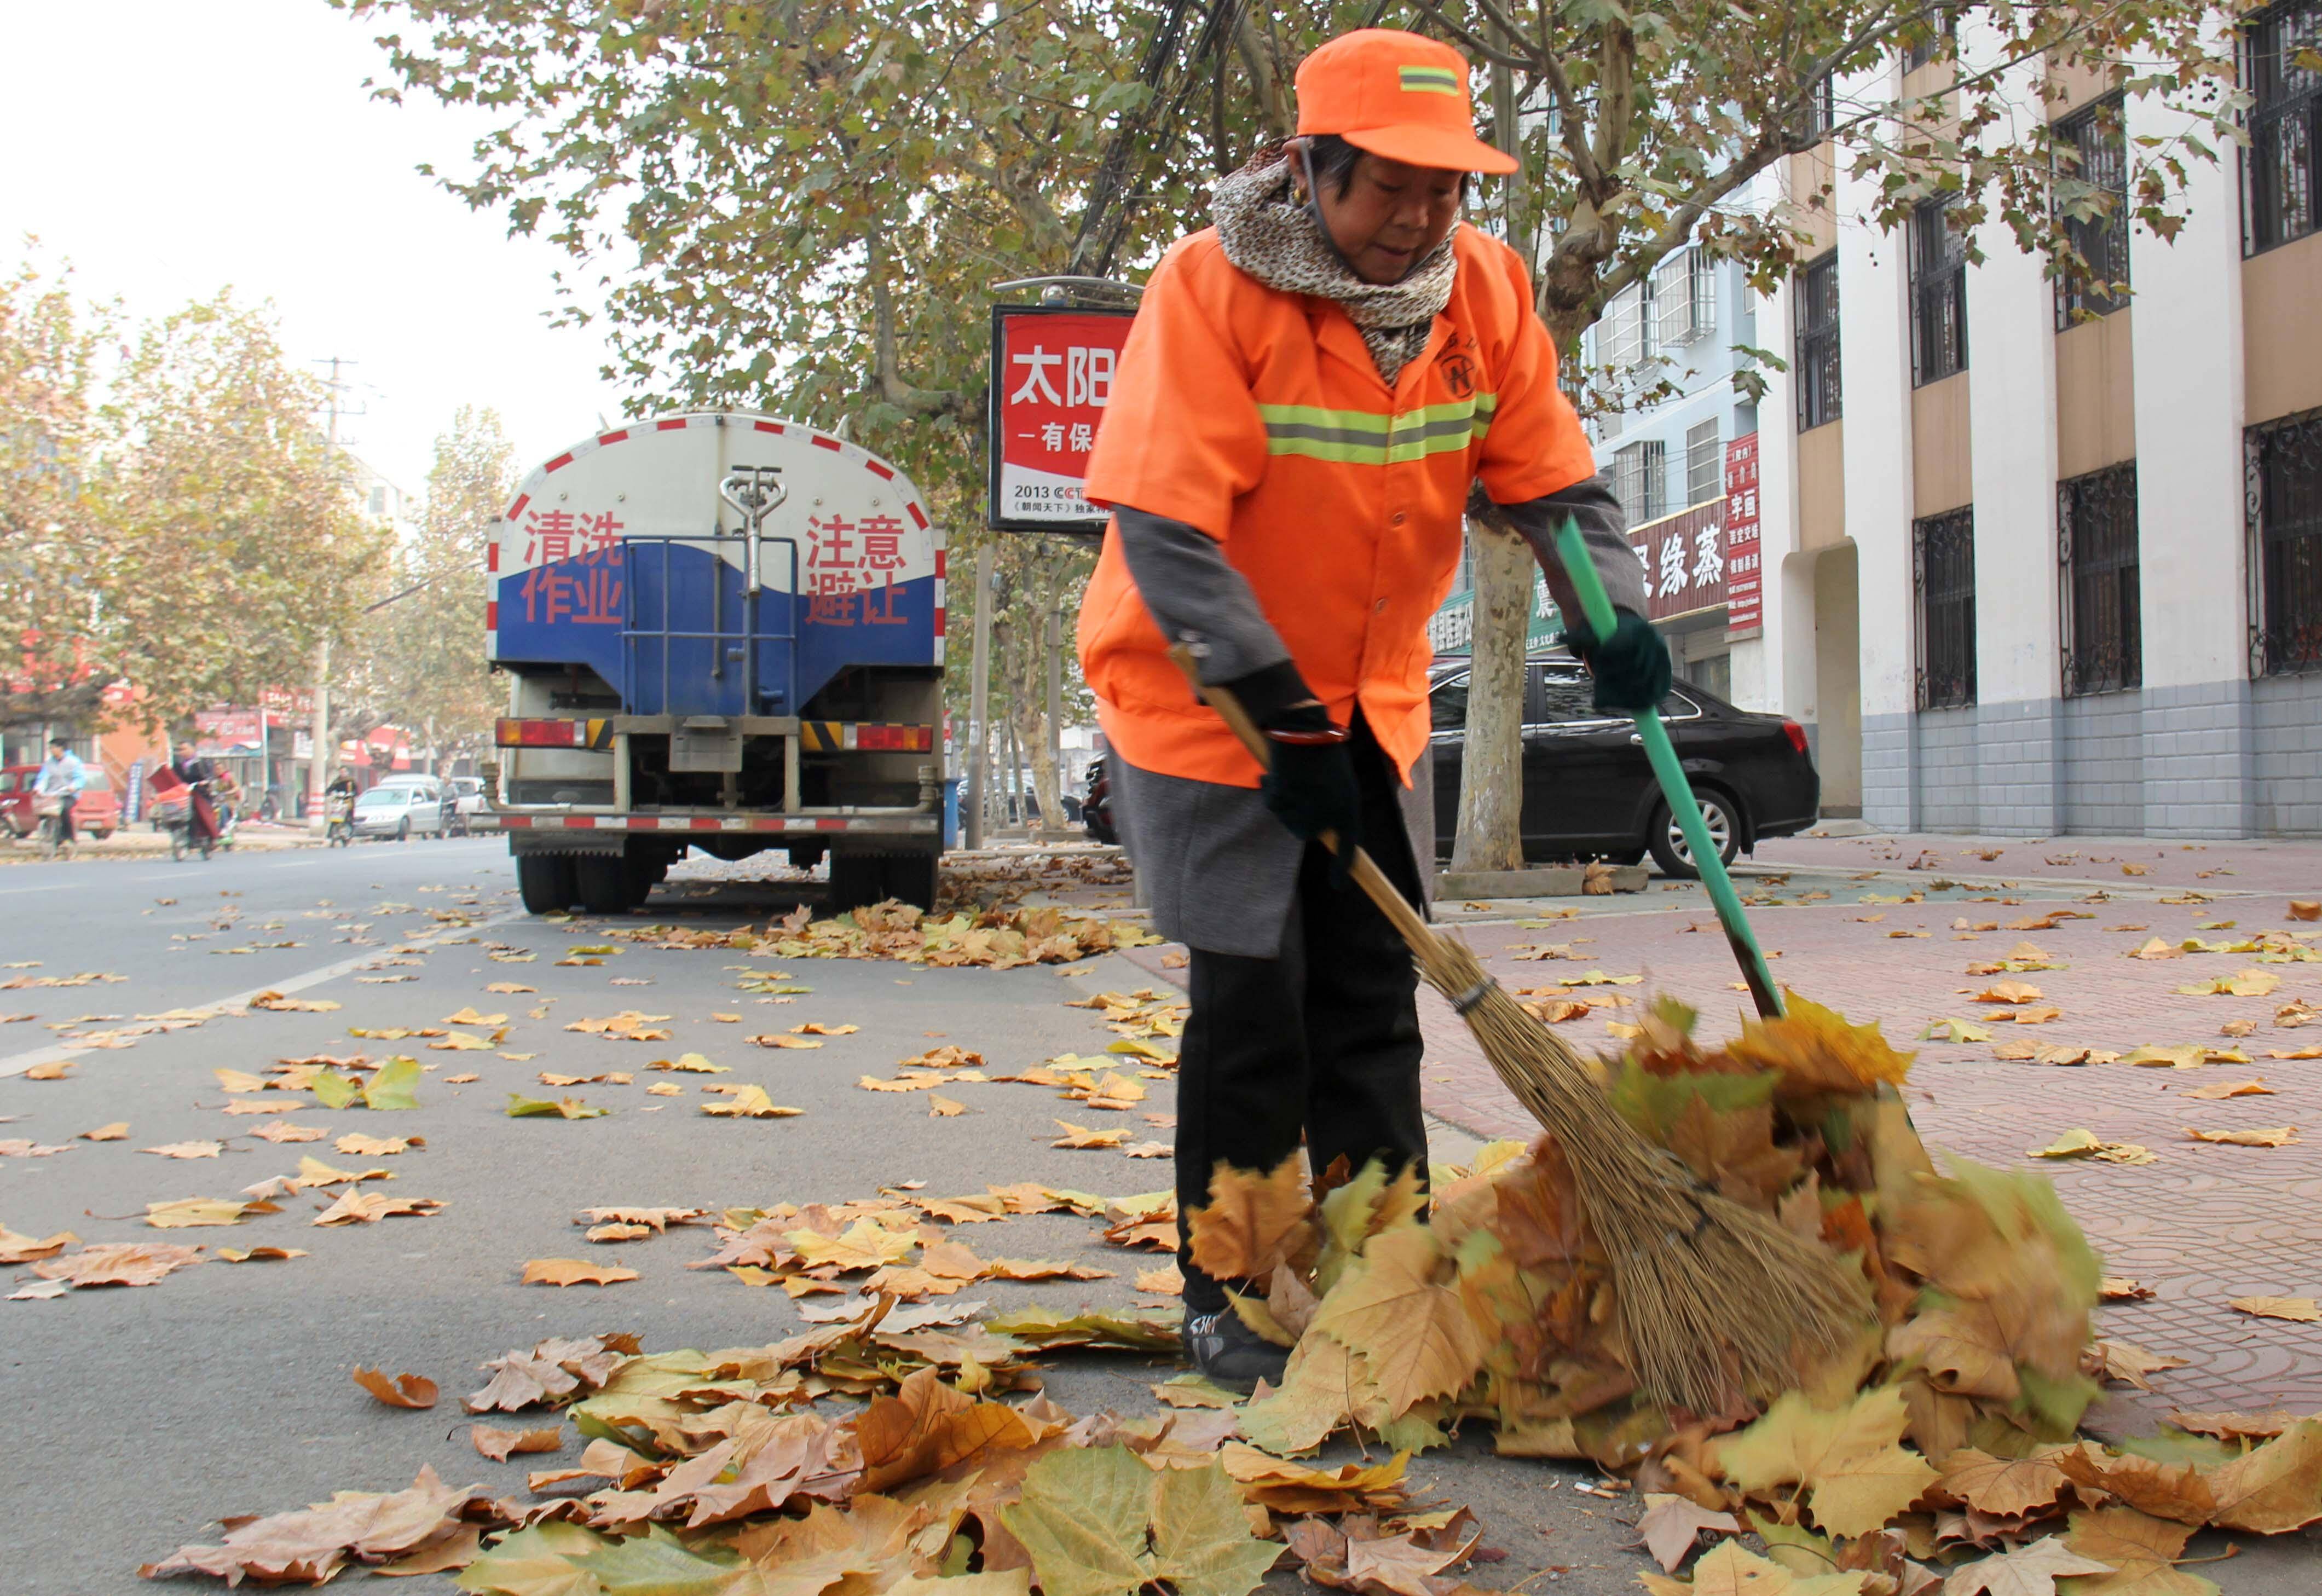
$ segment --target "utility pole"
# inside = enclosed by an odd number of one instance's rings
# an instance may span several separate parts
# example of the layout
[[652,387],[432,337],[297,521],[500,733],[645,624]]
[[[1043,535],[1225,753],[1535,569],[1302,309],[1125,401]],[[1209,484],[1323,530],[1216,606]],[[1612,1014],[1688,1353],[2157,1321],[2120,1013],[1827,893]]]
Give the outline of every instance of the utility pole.
[[[320,831],[325,824],[324,795],[327,776],[329,715],[328,689],[331,647],[327,632],[317,641],[312,693],[311,752],[307,768],[307,817],[309,829]],[[327,452],[334,457],[338,450],[342,393],[341,369],[355,362],[334,356],[329,359],[326,444]]]
[[1054,801],[1053,814],[1044,807],[1041,823],[1043,832],[1064,829],[1063,795],[1065,784],[1061,758],[1062,661],[1062,611],[1060,604],[1051,608],[1047,618],[1046,702],[1047,738]]
[[992,549],[988,544],[977,550],[975,570],[975,605],[973,633],[970,724],[971,764],[968,775],[968,811],[965,821],[966,844],[970,850],[982,850],[985,842],[985,817],[989,762],[989,654],[990,651]]

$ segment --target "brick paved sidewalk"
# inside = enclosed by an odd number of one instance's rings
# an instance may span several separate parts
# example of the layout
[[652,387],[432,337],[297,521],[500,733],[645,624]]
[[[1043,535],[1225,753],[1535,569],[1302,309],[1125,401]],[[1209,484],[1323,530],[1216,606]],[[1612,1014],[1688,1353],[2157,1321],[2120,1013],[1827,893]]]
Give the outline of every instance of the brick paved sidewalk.
[[[2139,1280],[2155,1298],[2102,1310],[2102,1333],[2188,1363],[2155,1376],[2150,1408],[2322,1410],[2322,1327],[2247,1317],[2226,1306],[2230,1298],[2262,1295],[2322,1297],[2322,1062],[2268,1058],[2322,1044],[2322,1017],[2302,1028],[2277,1028],[2275,1012],[2294,999],[2322,1007],[2322,963],[2260,964],[2251,954],[2196,953],[2150,962],[2124,956],[2153,938],[2231,941],[2266,929],[2322,932],[2288,918],[2286,898],[2241,895],[2292,874],[2277,862],[2261,868],[2255,844],[2219,844],[2198,870],[2226,855],[2239,874],[2180,884],[2236,895],[2204,903],[2155,902],[2161,862],[2131,897],[2082,903],[2051,888],[2025,901],[1852,902],[1907,893],[1907,881],[1816,882],[1833,899],[1751,910],[1779,981],[1860,1021],[1877,1019],[1896,1046],[1919,1051],[1907,1095],[1928,1143],[1995,1166],[2048,1173],[2113,1273]],[[1462,933],[1508,986],[1540,988],[1591,970],[1646,978],[1637,987],[1592,988],[1644,1003],[1664,991],[1700,1008],[1705,1038],[1733,1035],[1745,1001],[1713,917],[1696,907],[1660,908],[1648,898],[1632,909],[1532,926],[1478,924]],[[1477,1135],[1525,1136],[1534,1129],[1446,1006],[1422,990],[1429,1108]],[[2253,1062],[2177,1069],[2050,1066],[1995,1058],[1994,1045],[2016,1040],[2127,1053],[2144,1044],[2240,1047]],[[2140,1166],[2029,1159],[2025,1153],[2075,1127],[2151,1149],[2157,1161]],[[2061,1017],[2041,1025],[1991,1024],[2002,1008],[1971,1000],[1996,978],[2034,984]],[[2265,997],[2179,996],[2177,986],[2248,969],[2279,976],[2280,987]],[[2187,1126],[2220,1130],[2299,1126],[2301,1141],[2281,1147],[2207,1145],[2189,1139]],[[1970,962],[2000,960],[2026,941],[2067,967],[1992,978],[1966,975]],[[1930,1019],[1949,1015],[1991,1026],[1992,1044],[1917,1042]],[[1604,1018],[1635,1016],[1633,1008],[1609,1009],[1562,1027],[1577,1044],[1614,1049]],[[2194,1087],[2262,1077],[2274,1093],[2215,1101],[2186,1099]],[[2060,907],[2093,913],[2045,930],[2004,928]],[[1528,945],[1569,944],[1569,958],[1533,962],[1510,956]],[[1138,962],[1173,981],[1156,949],[1140,949]],[[2229,1019],[2254,1023],[2245,1038],[2220,1034]],[[2002,929],[1960,932],[1958,919]],[[2322,882],[2321,869],[2291,879]],[[2322,845],[2294,850],[2322,860]]]
[[1900,871],[1979,880],[2080,880],[2207,890],[2283,890],[2307,897],[2322,896],[2322,838],[2185,843],[2153,838],[2066,836],[2039,839],[1912,834],[1844,837],[1793,836],[1763,842],[1750,861],[1760,868]]

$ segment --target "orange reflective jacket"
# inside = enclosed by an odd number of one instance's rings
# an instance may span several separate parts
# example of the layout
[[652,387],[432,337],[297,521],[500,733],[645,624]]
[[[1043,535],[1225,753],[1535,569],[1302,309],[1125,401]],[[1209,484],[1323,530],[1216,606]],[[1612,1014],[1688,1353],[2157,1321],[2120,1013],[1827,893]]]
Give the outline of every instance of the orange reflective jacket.
[[[1187,523],[1220,540],[1311,687],[1339,725],[1350,724],[1357,702],[1397,771],[1407,771],[1429,736],[1427,622],[1448,592],[1461,552],[1462,510],[1476,479],[1496,503],[1517,504],[1557,491],[1594,474],[1592,451],[1557,380],[1557,353],[1533,307],[1522,261],[1504,244],[1464,224],[1455,236],[1456,285],[1424,350],[1389,390],[1355,324],[1334,301],[1268,288],[1229,263],[1213,228],[1180,241],[1152,276],[1125,347],[1086,476],[1087,497]],[[1242,787],[1257,786],[1259,771],[1217,716],[1194,699],[1136,588],[1111,528],[1078,619],[1079,652],[1111,747],[1142,770]]]

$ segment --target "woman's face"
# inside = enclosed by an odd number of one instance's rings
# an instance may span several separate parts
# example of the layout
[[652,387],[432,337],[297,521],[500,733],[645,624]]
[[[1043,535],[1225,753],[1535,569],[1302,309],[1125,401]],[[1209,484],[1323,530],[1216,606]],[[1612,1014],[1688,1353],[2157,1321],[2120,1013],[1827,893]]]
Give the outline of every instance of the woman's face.
[[[1363,281],[1382,285],[1400,281],[1415,262],[1440,244],[1458,218],[1465,174],[1456,171],[1411,166],[1367,152],[1362,154],[1342,193],[1330,181],[1316,188],[1321,215],[1336,246]],[[1299,155],[1302,185],[1312,182],[1302,149]]]

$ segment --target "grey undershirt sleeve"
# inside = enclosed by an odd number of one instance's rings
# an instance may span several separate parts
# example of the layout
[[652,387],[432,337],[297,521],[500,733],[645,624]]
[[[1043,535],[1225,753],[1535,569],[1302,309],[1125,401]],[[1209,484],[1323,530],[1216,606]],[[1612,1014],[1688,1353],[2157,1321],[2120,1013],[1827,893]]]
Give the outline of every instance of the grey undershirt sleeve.
[[1114,511],[1124,558],[1141,597],[1166,640],[1191,644],[1203,683],[1228,683],[1292,658],[1289,650],[1266,617],[1247,579],[1228,561],[1218,541],[1191,524],[1118,505]]
[[1507,506],[1490,505],[1478,489],[1468,507],[1473,516],[1522,534],[1531,547],[1560,611],[1568,617],[1579,618],[1583,611],[1564,571],[1555,540],[1567,515],[1575,518],[1614,606],[1644,616],[1647,608],[1646,580],[1641,561],[1626,537],[1625,515],[1605,478],[1601,473],[1540,498]]

